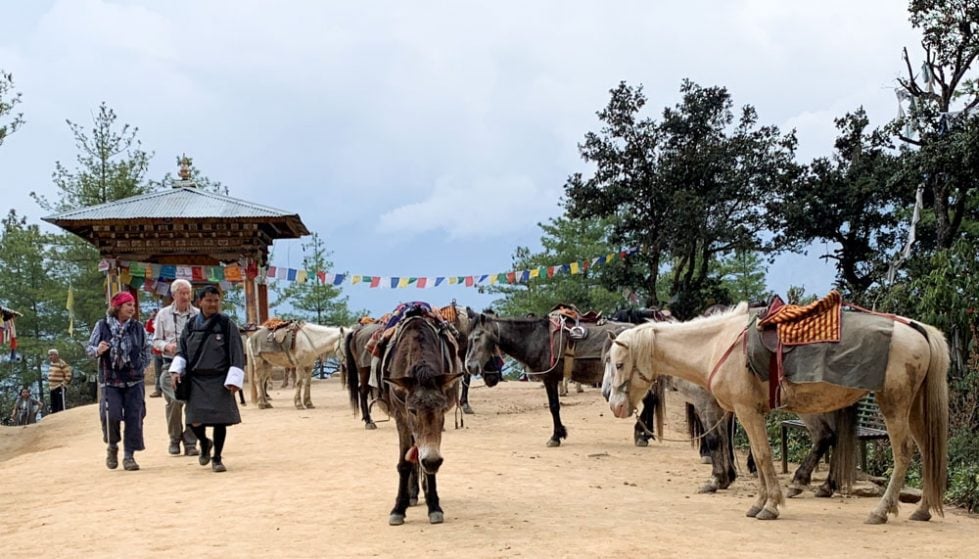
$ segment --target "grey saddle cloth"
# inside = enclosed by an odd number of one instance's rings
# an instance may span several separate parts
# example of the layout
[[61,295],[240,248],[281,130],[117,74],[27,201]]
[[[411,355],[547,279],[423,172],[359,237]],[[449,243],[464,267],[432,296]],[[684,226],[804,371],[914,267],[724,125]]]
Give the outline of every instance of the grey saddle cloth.
[[[573,340],[569,341],[574,344],[574,356],[575,360],[582,359],[601,359],[609,339],[608,331],[615,335],[627,329],[631,328],[635,325],[629,323],[611,322],[604,322],[597,324],[580,324],[589,331],[584,339]],[[567,326],[573,326],[573,321],[568,321]],[[568,333],[564,332],[565,339],[567,339]]]
[[[875,391],[882,388],[888,361],[894,321],[889,318],[861,312],[843,312],[842,317],[841,341],[837,343],[821,343],[785,348],[783,355],[784,378],[790,382],[799,383],[824,382],[840,386]],[[752,371],[764,380],[768,380],[769,363],[773,353],[762,344],[761,334],[753,321],[748,330],[747,362]]]

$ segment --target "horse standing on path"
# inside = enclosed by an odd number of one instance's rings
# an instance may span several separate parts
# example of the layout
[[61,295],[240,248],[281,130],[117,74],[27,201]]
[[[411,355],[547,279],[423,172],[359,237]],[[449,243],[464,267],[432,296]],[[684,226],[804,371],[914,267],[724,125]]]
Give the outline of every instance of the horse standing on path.
[[268,400],[267,381],[271,374],[271,367],[296,368],[294,403],[296,409],[314,408],[310,394],[310,389],[313,365],[320,356],[336,354],[346,331],[343,327],[322,326],[310,323],[300,322],[294,328],[295,343],[291,347],[285,348],[269,342],[270,330],[263,326],[250,334],[245,343],[249,381],[251,385],[251,402],[257,402],[260,409],[273,407]]
[[[528,370],[528,375],[538,375],[543,381],[553,422],[553,432],[547,443],[548,448],[560,446],[561,440],[567,437],[567,430],[561,421],[558,387],[565,375],[565,360],[571,344],[568,329],[563,324],[555,331],[551,330],[552,317],[500,318],[485,312],[477,315],[469,337],[465,365],[471,373],[484,373],[498,357],[498,349],[522,363]],[[601,382],[603,373],[601,354],[592,356],[575,355],[571,367],[570,375],[573,380],[590,384]],[[621,331],[632,325],[608,322],[601,326],[589,326],[595,329],[589,336],[599,336],[601,341],[606,339],[603,331]]]
[[[454,326],[458,334],[456,338],[459,349],[459,360],[464,362],[468,347],[468,337],[477,314],[471,308],[459,306],[454,300],[451,304],[438,310],[446,321]],[[466,414],[474,414],[475,412],[469,403],[469,392],[472,374],[463,366],[463,375],[461,383],[461,393],[459,403],[460,409]],[[502,379],[502,371],[497,367],[493,367],[494,370],[482,370],[483,381],[487,387],[495,387]]]
[[[617,417],[628,418],[657,375],[668,375],[683,378],[707,388],[723,408],[734,411],[747,433],[759,472],[758,500],[747,510],[747,516],[768,520],[777,518],[784,499],[774,467],[764,419],[769,408],[769,382],[752,373],[743,354],[733,351],[746,333],[750,318],[747,304],[743,303],[728,312],[683,323],[649,323],[619,334],[610,351],[609,366],[613,368],[613,386],[609,407]],[[928,521],[932,510],[943,516],[943,494],[947,479],[948,400],[947,375],[949,364],[948,347],[943,334],[932,326],[901,319],[894,321],[882,386],[874,392],[886,424],[894,456],[894,469],[884,495],[865,521],[870,524],[885,524],[889,513],[897,513],[899,491],[903,486],[913,450],[912,439],[922,453],[923,496],[911,520]],[[868,389],[843,387],[825,382],[793,382],[787,380],[781,383],[783,408],[800,413],[822,413],[851,406],[867,393]]]
[[445,415],[458,403],[458,380],[462,375],[453,337],[444,333],[440,326],[422,316],[407,316],[398,326],[381,365],[385,384],[379,400],[395,419],[399,436],[398,470],[399,480],[397,497],[389,518],[389,525],[400,525],[404,523],[407,507],[411,504],[412,494],[417,495],[417,473],[424,476],[424,493],[430,523],[437,524],[444,521],[444,514],[439,504],[436,481],[436,475],[443,462],[440,447]]

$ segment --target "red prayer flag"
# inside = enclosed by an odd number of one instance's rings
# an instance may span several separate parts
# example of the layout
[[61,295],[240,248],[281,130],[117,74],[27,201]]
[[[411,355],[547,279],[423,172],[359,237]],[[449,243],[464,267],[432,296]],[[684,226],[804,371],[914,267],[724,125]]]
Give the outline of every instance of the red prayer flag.
[[416,287],[419,288],[425,288],[427,283],[427,278],[425,277],[421,277],[416,280]]
[[379,276],[375,276],[371,278],[370,285],[371,288],[375,288],[379,287],[381,279],[381,277]]

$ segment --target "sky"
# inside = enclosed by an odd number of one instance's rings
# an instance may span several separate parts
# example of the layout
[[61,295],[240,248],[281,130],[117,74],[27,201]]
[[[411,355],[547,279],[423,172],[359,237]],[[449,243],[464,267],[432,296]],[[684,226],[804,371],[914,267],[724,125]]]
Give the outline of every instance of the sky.
[[[170,1],[41,0],[3,4],[0,22],[0,67],[13,74],[26,124],[0,146],[0,211],[15,209],[34,223],[46,214],[27,194],[57,195],[51,177],[57,160],[74,169],[76,150],[66,119],[90,127],[97,106],[104,101],[118,113],[120,123],[135,125],[144,148],[153,154],[149,179],[176,172],[176,157],[186,152],[203,174],[228,186],[231,196],[295,213],[326,242],[337,273],[387,276],[455,276],[509,272],[516,246],[540,247],[540,223],[559,215],[563,184],[571,173],[589,171],[576,146],[599,122],[596,115],[620,80],[644,87],[652,117],[678,101],[681,80],[728,87],[736,105],[753,104],[762,122],[798,131],[800,162],[831,153],[835,118],[862,105],[876,126],[897,116],[894,88],[902,67],[901,48],[913,51],[920,37],[907,21],[906,3],[893,0],[797,2],[754,0],[663,2],[627,1],[357,2],[218,0]],[[464,287],[378,289],[344,284],[351,308],[382,313],[407,300],[487,306],[494,298]],[[793,284],[818,295],[831,289],[834,265],[817,257],[833,247],[812,245],[807,255],[780,256],[768,269],[768,288],[783,294]],[[271,264],[299,269],[303,256],[302,241],[276,241]]]

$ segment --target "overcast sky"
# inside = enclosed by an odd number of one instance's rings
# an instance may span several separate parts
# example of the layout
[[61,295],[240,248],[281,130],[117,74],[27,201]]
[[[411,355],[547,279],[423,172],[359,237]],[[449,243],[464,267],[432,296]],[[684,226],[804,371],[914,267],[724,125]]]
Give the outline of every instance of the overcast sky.
[[[0,147],[0,209],[15,208],[35,222],[45,213],[27,195],[31,190],[54,196],[51,174],[57,160],[73,168],[76,150],[65,118],[89,126],[98,103],[106,101],[124,122],[137,126],[144,147],[152,153],[151,179],[176,170],[175,157],[186,152],[204,174],[227,185],[232,196],[300,214],[307,227],[324,237],[338,272],[387,276],[466,275],[509,271],[515,246],[539,247],[539,223],[559,214],[562,186],[569,173],[588,170],[578,156],[577,143],[599,124],[596,115],[620,80],[643,85],[654,113],[677,102],[681,79],[730,88],[736,105],[754,104],[762,122],[798,131],[800,161],[829,153],[835,136],[833,118],[863,105],[876,126],[896,116],[895,80],[902,68],[901,47],[915,48],[918,36],[907,21],[906,2],[891,0],[618,2],[526,1],[463,2],[178,1],[111,2],[100,0],[5,2],[0,21],[0,68],[13,73],[27,124]],[[345,285],[352,307],[384,312],[404,300],[423,299],[440,306],[454,299],[478,307],[493,299],[462,287],[385,290]],[[783,293],[792,284],[820,294],[830,288],[834,268],[811,256],[780,258],[769,270],[769,288]],[[303,257],[299,241],[276,242],[272,264],[299,268]]]

